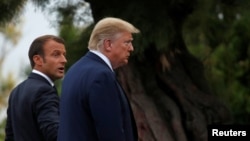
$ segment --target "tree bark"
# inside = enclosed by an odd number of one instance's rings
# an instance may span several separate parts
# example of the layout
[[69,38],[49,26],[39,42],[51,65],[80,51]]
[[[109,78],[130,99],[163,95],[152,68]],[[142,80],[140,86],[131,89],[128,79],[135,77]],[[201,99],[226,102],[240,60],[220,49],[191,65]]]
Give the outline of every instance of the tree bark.
[[[146,56],[145,58],[149,58],[141,62],[133,60],[127,65],[117,70],[117,76],[129,99],[135,116],[138,128],[139,137],[139,141],[207,141],[207,125],[212,124],[226,124],[231,122],[230,113],[225,105],[214,96],[205,84],[205,80],[203,75],[202,64],[196,59],[189,54],[170,50],[168,53],[162,54],[154,57],[150,56]],[[194,72],[201,72],[192,75],[186,70],[197,70]],[[204,83],[197,86],[196,82],[202,82]],[[158,53],[150,51],[153,55]]]

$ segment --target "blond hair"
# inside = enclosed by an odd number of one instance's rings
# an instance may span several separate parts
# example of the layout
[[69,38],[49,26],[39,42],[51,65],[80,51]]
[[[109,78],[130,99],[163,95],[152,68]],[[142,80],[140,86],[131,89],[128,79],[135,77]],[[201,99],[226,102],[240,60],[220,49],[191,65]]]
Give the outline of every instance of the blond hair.
[[118,18],[108,17],[106,17],[99,21],[95,26],[91,34],[88,44],[88,49],[93,50],[98,50],[101,44],[104,39],[111,39],[115,37],[118,34],[122,32],[139,33],[140,31],[130,23]]

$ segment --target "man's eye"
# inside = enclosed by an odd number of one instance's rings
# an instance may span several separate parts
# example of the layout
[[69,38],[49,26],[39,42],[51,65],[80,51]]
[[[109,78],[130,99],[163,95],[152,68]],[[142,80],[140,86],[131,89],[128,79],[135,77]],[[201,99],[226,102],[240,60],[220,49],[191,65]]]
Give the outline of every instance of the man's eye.
[[59,53],[54,53],[51,55],[55,56],[59,56]]
[[126,46],[131,45],[132,42],[130,41],[126,41],[125,44]]

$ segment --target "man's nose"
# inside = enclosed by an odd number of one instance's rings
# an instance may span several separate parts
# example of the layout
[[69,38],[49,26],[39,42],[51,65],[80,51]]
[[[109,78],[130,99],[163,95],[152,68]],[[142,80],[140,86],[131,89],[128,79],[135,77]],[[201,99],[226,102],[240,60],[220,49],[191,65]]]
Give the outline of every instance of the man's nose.
[[134,48],[132,44],[131,43],[130,50],[131,52],[134,51]]
[[66,55],[65,57],[63,54],[62,59],[63,64],[64,63],[67,63]]

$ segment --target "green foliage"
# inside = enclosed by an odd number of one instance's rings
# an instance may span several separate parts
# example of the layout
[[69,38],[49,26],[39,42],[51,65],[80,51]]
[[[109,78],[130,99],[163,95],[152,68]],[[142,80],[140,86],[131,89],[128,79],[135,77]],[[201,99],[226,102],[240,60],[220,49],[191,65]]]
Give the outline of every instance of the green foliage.
[[250,44],[250,28],[249,26],[250,22],[249,13],[246,8],[250,3],[247,1],[232,1],[223,1],[217,2],[213,1],[206,3],[202,7],[208,6],[202,10],[197,10],[189,19],[185,26],[184,32],[183,33],[190,51],[204,63],[207,77],[214,91],[230,108],[234,118],[234,122],[239,123],[249,123],[250,113],[250,95]]
[[[28,0],[0,0],[0,25],[3,25],[13,20],[15,20],[15,18],[18,18],[22,13],[23,9],[25,5],[28,1]],[[53,1],[51,0],[30,0],[33,4],[39,8],[43,9],[44,11],[47,8],[50,3],[48,3]]]
[[5,135],[5,130],[6,120],[5,120],[1,122],[0,125],[0,140],[3,141],[4,141]]
[[13,18],[18,16],[21,12],[24,5],[27,0],[1,0],[0,3],[0,24],[4,24],[12,20]]
[[35,6],[36,6],[43,9],[44,7],[45,9],[47,5],[48,7],[49,2],[52,2],[52,0],[31,0]]

